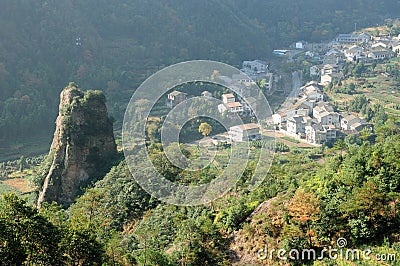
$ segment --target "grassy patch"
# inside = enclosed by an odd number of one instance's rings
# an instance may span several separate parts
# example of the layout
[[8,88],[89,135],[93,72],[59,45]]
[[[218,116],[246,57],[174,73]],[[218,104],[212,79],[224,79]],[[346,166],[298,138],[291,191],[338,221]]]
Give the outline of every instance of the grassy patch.
[[[396,116],[400,116],[400,110],[398,110],[400,105],[400,98],[399,83],[394,76],[386,76],[381,74],[383,73],[390,72],[390,69],[394,69],[400,67],[400,58],[396,57],[387,61],[381,62],[377,65],[374,72],[367,73],[371,75],[358,80],[350,77],[341,82],[345,84],[353,83],[356,84],[356,94],[352,95],[347,95],[334,92],[327,92],[327,94],[334,104],[338,107],[339,111],[346,111],[346,107],[351,100],[357,95],[362,94],[366,96],[370,100],[372,105],[378,104],[382,105],[387,113]],[[365,75],[369,70],[366,70]]]
[[282,137],[281,138],[283,139],[294,143],[299,144],[300,142],[300,141],[290,137],[286,136]]
[[29,193],[33,191],[34,189],[27,178],[14,178],[12,179],[8,179],[3,181],[2,183],[7,186],[17,191],[24,193]]

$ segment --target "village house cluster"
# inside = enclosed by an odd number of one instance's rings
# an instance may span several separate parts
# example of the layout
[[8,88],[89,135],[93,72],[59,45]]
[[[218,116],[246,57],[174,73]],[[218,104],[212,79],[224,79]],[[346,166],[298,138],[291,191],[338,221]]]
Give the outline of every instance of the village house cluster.
[[[273,73],[270,72],[268,64],[264,61],[260,60],[255,60],[253,61],[243,61],[242,66],[241,73],[230,76],[217,75],[215,79],[228,87],[233,89],[239,93],[246,101],[242,98],[238,99],[231,93],[222,95],[223,104],[218,107],[221,113],[225,112],[232,113],[248,114],[252,115],[253,111],[250,105],[254,108],[255,102],[255,97],[259,96],[250,94],[259,91],[257,90],[251,90],[250,87],[257,86],[257,82],[263,85],[263,89],[267,94],[272,92],[274,86],[275,80]],[[170,109],[182,102],[183,102],[189,97],[186,93],[175,90],[167,95],[166,104]],[[212,97],[211,93],[207,91],[203,91],[202,96]]]
[[305,51],[307,56],[320,60],[321,64],[310,67],[310,75],[314,80],[318,79],[322,85],[326,85],[332,82],[339,81],[344,78],[341,71],[346,61],[351,62],[369,62],[379,60],[389,59],[399,54],[400,50],[400,36],[381,36],[375,37],[365,32],[358,34],[339,34],[333,41],[329,42],[316,43],[298,42],[293,45],[295,49]]
[[333,142],[342,135],[358,133],[366,127],[372,127],[365,120],[352,114],[342,113],[338,113],[330,103],[326,101],[323,92],[322,87],[331,83],[341,81],[344,77],[342,70],[345,62],[371,62],[379,60],[389,59],[398,55],[400,51],[400,36],[380,36],[376,37],[364,32],[359,34],[339,34],[333,41],[317,43],[297,42],[291,46],[296,50],[275,50],[274,53],[280,55],[290,55],[305,51],[305,55],[318,60],[321,64],[310,66],[310,75],[313,80],[300,88],[300,92],[295,102],[291,107],[280,110],[280,112],[273,115],[273,122],[276,128],[285,134],[297,139],[302,140],[314,144],[322,144],[326,142]]
[[[233,93],[226,93],[221,95],[221,99],[222,103],[218,105],[218,109],[219,113],[230,116],[232,114],[249,117],[253,116],[257,106],[256,99],[257,95],[250,94],[259,91],[249,88],[253,86],[257,86],[256,82],[262,82],[264,91],[267,93],[272,90],[274,81],[274,76],[268,69],[268,65],[265,61],[259,60],[255,60],[253,61],[244,61],[242,65],[241,73],[235,74],[231,76],[216,75],[215,79],[226,86],[235,89],[241,97],[237,96]],[[256,122],[230,127],[228,134],[230,141],[244,141],[261,139],[260,126]],[[172,108],[181,103],[191,96],[186,93],[175,90],[167,95],[166,103],[167,107]],[[203,91],[200,96],[207,97],[213,97],[212,93],[208,91]]]
[[330,103],[325,101],[324,95],[322,91],[322,85],[315,81],[311,81],[304,86],[300,88],[300,93],[294,104],[288,108],[272,116],[276,129],[294,138],[306,141],[312,144],[322,144],[326,142],[333,142],[342,134],[354,134],[359,132],[366,127],[372,126],[363,119],[351,114],[336,112],[334,107]]
[[[218,110],[221,114],[225,115],[236,114],[244,116],[248,115],[252,115],[252,109],[246,97],[247,102],[242,99],[240,101],[236,101],[236,96],[232,93],[228,93],[221,96],[222,103],[218,105]],[[261,139],[260,126],[255,123],[250,123],[234,126],[229,128],[228,134],[229,140],[234,142],[241,141],[246,141],[257,140]],[[180,103],[184,102],[187,98],[187,94],[176,90],[175,90],[167,95],[166,105],[170,108],[172,108]],[[203,91],[200,96],[207,97],[212,97],[212,93],[208,91]]]

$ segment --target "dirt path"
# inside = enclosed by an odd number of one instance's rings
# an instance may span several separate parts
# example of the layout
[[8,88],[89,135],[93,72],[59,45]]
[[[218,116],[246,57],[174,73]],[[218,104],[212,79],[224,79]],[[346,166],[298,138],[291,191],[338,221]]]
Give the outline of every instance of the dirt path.
[[292,142],[282,138],[286,136],[286,135],[280,132],[263,130],[262,131],[261,133],[266,136],[273,137],[275,137],[277,141],[281,142],[290,147],[307,148],[315,148],[316,146],[314,145],[302,142],[298,143]]

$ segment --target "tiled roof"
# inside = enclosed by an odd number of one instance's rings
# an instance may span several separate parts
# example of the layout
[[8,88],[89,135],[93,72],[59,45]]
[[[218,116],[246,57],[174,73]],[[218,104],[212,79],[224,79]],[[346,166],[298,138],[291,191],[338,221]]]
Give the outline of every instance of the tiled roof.
[[231,94],[224,94],[221,96],[225,96],[227,98],[234,98],[235,96],[234,95],[230,93]]
[[260,128],[258,124],[252,123],[248,123],[250,124],[245,124],[237,126],[243,130],[259,129]]
[[233,102],[229,103],[226,103],[226,106],[230,108],[235,107],[242,107],[242,104],[239,102]]

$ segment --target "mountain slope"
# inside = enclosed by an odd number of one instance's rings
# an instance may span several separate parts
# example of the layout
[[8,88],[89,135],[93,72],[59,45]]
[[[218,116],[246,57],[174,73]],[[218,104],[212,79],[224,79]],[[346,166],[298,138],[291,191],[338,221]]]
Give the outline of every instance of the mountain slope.
[[3,0],[0,4],[0,91],[0,146],[16,141],[24,143],[27,139],[42,136],[50,138],[57,109],[57,97],[64,84],[75,80],[81,87],[105,90],[112,115],[120,120],[133,90],[146,78],[160,68],[180,61],[196,59],[213,59],[236,65],[245,59],[266,58],[271,54],[271,50],[301,39],[315,41],[331,38],[339,32],[347,32],[354,29],[354,22],[359,27],[381,23],[383,19],[398,14],[400,4],[395,0],[383,1],[360,0],[351,2],[327,0],[323,3],[307,0],[293,2],[288,0],[278,1],[253,0],[249,1],[227,0],[192,1],[172,0],[161,1],[95,0],[51,0],[43,1]]

